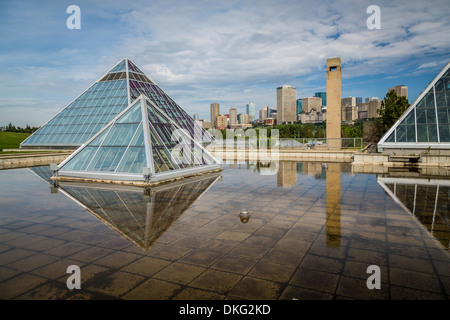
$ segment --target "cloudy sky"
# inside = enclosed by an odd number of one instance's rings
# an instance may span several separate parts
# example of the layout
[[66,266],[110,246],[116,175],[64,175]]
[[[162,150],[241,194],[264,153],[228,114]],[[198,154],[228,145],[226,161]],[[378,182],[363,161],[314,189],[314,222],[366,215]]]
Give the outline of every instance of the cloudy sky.
[[[168,0],[98,1],[63,0],[55,1],[43,1],[0,0],[0,127],[8,124],[40,126],[70,102],[124,57],[128,57],[190,114],[199,113],[201,118],[209,118],[209,107],[212,102],[219,102],[223,114],[233,106],[244,112],[246,103],[254,102],[259,109],[265,106],[276,107],[276,87],[287,84],[297,87],[297,98],[307,97],[326,89],[326,58],[340,57],[343,64],[342,96],[384,97],[388,87],[401,84],[408,85],[411,104],[424,88],[450,60],[450,4],[449,0],[419,1],[414,0],[400,1],[372,1],[226,0],[172,1]],[[65,24],[70,15],[66,12],[68,5],[77,4],[81,10],[81,30],[69,30]],[[372,15],[366,11],[371,4],[380,7],[381,29],[369,30],[366,20]]]

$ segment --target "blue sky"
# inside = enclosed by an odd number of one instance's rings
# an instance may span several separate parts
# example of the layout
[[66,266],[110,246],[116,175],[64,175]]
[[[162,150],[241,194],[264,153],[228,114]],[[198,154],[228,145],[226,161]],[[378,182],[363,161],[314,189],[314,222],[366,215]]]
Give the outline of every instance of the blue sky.
[[[8,124],[41,126],[123,58],[128,57],[190,114],[199,113],[201,118],[209,119],[209,107],[212,102],[220,103],[221,113],[228,113],[229,107],[237,107],[240,112],[245,112],[245,105],[252,101],[259,109],[265,106],[276,107],[276,87],[286,84],[296,86],[298,98],[308,97],[326,89],[325,67],[327,58],[340,57],[343,63],[342,96],[384,97],[389,87],[401,84],[408,86],[410,104],[450,60],[450,4],[449,0],[423,1],[268,1],[262,0],[240,1],[236,0],[194,1],[118,1],[23,1],[1,0],[0,6],[0,127]],[[66,28],[67,7],[74,4],[81,8],[81,30],[70,30]],[[381,12],[381,30],[368,30],[366,22],[370,15],[366,11],[371,4],[379,5]]]

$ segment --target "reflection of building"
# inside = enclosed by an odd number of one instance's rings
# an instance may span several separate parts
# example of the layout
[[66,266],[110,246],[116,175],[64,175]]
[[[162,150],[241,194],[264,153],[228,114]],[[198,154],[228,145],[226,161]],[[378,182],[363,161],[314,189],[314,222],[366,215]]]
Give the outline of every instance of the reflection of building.
[[297,163],[292,161],[280,161],[279,164],[277,175],[277,184],[278,186],[287,187],[295,186],[297,183]]
[[142,188],[124,187],[117,186],[113,188],[104,185],[64,183],[59,185],[59,190],[83,207],[110,228],[126,239],[134,243],[144,250],[148,250],[169,227],[219,178],[221,174],[211,174],[163,185],[153,188],[146,194]]
[[378,177],[377,181],[391,198],[396,202],[407,212],[418,219],[427,230],[448,250],[450,247],[450,204],[449,200],[450,188],[450,180],[446,180],[427,178],[412,178],[390,177]]
[[327,247],[333,247],[337,248],[340,246],[341,232],[341,171],[339,163],[327,163],[326,180],[326,225]]
[[296,111],[297,109],[296,96],[296,88],[288,85],[284,85],[277,88],[277,124],[292,123],[297,121],[297,115]]

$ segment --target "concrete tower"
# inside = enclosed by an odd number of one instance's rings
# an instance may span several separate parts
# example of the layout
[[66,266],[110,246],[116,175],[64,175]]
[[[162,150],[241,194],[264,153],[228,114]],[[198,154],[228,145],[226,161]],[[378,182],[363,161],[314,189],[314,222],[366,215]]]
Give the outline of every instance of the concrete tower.
[[219,103],[211,103],[210,107],[211,123],[212,128],[216,128],[217,126],[217,117],[220,113],[220,107]]
[[326,138],[331,140],[327,140],[328,147],[334,149],[341,149],[341,75],[341,62],[340,58],[332,58],[327,60],[327,66],[326,101],[327,109],[326,132]]

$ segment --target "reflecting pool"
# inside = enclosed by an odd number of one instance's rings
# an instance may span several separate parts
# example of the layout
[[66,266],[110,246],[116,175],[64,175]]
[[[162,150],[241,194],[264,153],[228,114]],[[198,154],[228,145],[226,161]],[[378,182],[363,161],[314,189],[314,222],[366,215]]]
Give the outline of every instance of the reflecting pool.
[[[381,174],[355,174],[350,164],[305,162],[245,163],[239,164],[225,164],[222,172],[162,185],[150,190],[122,186],[73,183],[52,184],[48,167],[0,170],[0,299],[263,299],[267,300],[320,299],[450,299],[450,178],[417,171],[397,171]],[[81,289],[67,289],[67,266],[80,266]],[[376,281],[379,274],[380,289],[369,289]],[[379,267],[379,273],[367,272],[372,265]]]

